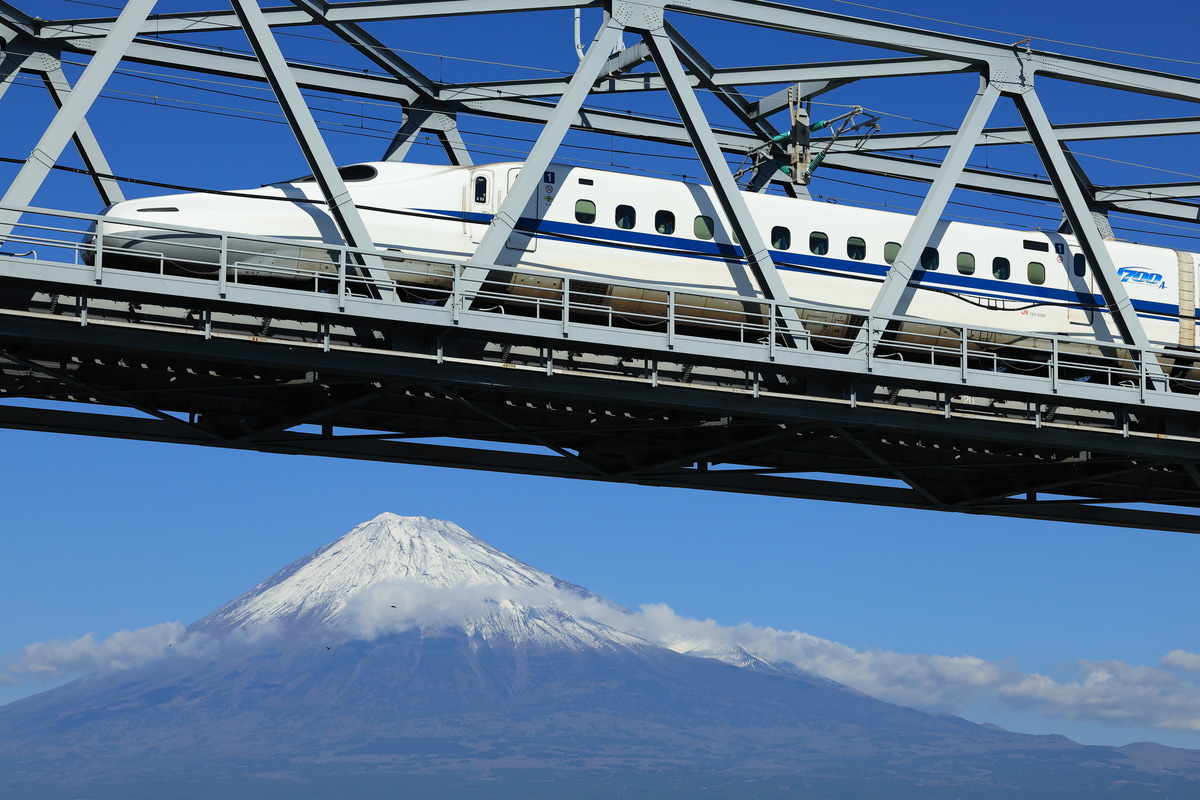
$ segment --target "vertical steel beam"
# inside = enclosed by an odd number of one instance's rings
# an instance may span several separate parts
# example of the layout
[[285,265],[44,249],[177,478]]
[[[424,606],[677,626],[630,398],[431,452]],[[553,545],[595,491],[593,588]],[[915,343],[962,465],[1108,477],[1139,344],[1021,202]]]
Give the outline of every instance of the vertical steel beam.
[[[99,143],[85,119],[80,123],[73,136],[74,143],[105,205],[112,205],[125,199],[122,191],[117,181],[111,177],[112,171],[104,155]],[[72,88],[59,63],[54,69],[45,71],[42,76],[43,82],[56,106],[60,109],[72,93]]]
[[482,279],[482,272],[497,262],[523,211],[541,183],[545,171],[596,80],[607,63],[610,52],[620,39],[625,27],[609,15],[573,76],[530,152],[518,176],[510,188],[468,264],[468,273],[464,273],[464,289],[471,292]]
[[[661,28],[646,32],[644,39],[651,50],[672,100],[692,141],[722,208],[740,243],[749,266],[764,297],[784,304],[790,299],[769,252],[767,245],[752,217],[745,198],[736,185],[717,140],[690,85],[674,47],[666,33]],[[783,309],[782,313],[788,329],[794,333],[800,329],[795,309]]]
[[[910,227],[895,261],[891,266],[870,310],[872,316],[904,314],[910,294],[909,284],[924,250],[928,245],[949,199],[1000,94],[1000,89],[986,77],[982,75],[979,88],[953,142]],[[865,327],[859,336],[859,345],[864,344],[863,336],[870,334]]]
[[1120,278],[1075,175],[1063,150],[1063,144],[1058,137],[1035,92],[1031,90],[1012,95],[1061,203],[1065,214],[1098,280],[1098,284],[1124,341],[1128,344],[1142,349],[1143,363],[1153,385],[1164,378],[1158,361],[1149,350],[1150,342]]
[[[37,145],[0,201],[5,206],[28,205],[66,146],[83,121],[87,112],[126,52],[155,4],[155,0],[129,0],[71,93],[41,137]],[[7,237],[20,217],[19,213],[0,209],[0,240]]]
[[[289,123],[295,137],[328,204],[328,208],[347,244],[353,248],[374,251],[373,241],[343,180],[301,92],[256,0],[232,0],[234,10]],[[379,256],[367,255],[362,260],[367,273],[374,280],[386,279]]]

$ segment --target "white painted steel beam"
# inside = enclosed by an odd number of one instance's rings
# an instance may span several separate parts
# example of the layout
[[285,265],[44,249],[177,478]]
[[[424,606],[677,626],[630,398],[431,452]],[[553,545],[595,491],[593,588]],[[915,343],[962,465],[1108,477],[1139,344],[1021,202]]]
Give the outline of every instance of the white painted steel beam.
[[22,36],[34,37],[38,35],[38,28],[37,21],[4,0],[0,0],[0,39],[6,42],[10,42]]
[[554,112],[548,119],[513,185],[508,187],[507,194],[468,263],[472,274],[463,278],[469,285],[481,280],[480,272],[500,262],[502,253],[523,211],[542,181],[543,175],[607,59],[610,51],[620,40],[625,27],[610,16],[596,36],[562,96]]
[[[662,28],[647,30],[643,37],[667,82],[668,90],[702,162],[714,191],[745,255],[746,260],[764,296],[786,304],[791,299],[771,257],[767,245],[753,219],[745,199],[734,180],[717,141],[708,125],[699,102],[689,84],[671,40]],[[780,325],[789,333],[798,334],[802,329],[794,308],[781,309]]]
[[[958,62],[919,58],[899,58],[757,67],[712,68],[709,79],[714,86],[727,87],[774,85],[781,83],[843,84],[851,81],[880,78],[942,75],[971,71],[971,67]],[[557,95],[566,84],[561,78],[527,81],[494,81],[443,87],[440,97],[444,100],[457,99],[543,97]],[[596,94],[659,91],[664,89],[663,77],[657,73],[642,72],[635,74],[605,76],[592,91]],[[765,116],[787,108],[786,90],[757,101],[754,105],[756,116]],[[692,84],[697,86],[697,78],[689,77]]]
[[[3,206],[24,206],[29,204],[66,146],[84,121],[87,112],[124,55],[130,43],[154,6],[155,0],[129,0],[100,49],[92,59],[69,96],[43,134],[34,150],[10,185],[0,202]],[[7,237],[20,217],[19,213],[0,210],[0,240]]]
[[[464,15],[505,13],[598,7],[602,4],[597,0],[574,2],[570,0],[433,0],[429,2],[415,2],[411,0],[369,0],[365,2],[326,3],[325,19],[331,22],[362,22]],[[241,25],[235,13],[228,11],[211,11],[162,14],[154,16],[142,33],[149,35],[227,31],[240,29]],[[46,38],[74,39],[96,37],[98,31],[105,31],[112,22],[111,17],[62,21],[40,26],[39,35]],[[291,6],[261,9],[271,27],[311,25],[312,18],[306,11]]]
[[[374,251],[375,247],[371,236],[357,209],[320,132],[264,17],[255,0],[232,0],[236,12],[243,23],[245,33],[251,44],[320,188],[341,234],[347,244],[354,248]],[[377,281],[386,280],[380,259],[372,254],[363,258],[363,266],[367,274]]]
[[[935,177],[937,166],[904,159],[875,160],[883,150],[945,147],[955,133],[934,132],[915,134],[878,134],[859,152],[845,152],[836,144],[823,166],[928,181]],[[254,58],[171,43],[135,41],[130,49],[129,59],[138,62],[259,80],[265,80]],[[301,87],[405,103],[415,103],[419,94],[409,86],[387,78],[305,65],[293,65],[292,71]],[[620,136],[627,136],[690,147],[686,130],[678,123],[645,119],[605,109],[581,110],[572,124],[572,128]],[[1156,135],[1183,135],[1197,132],[1200,122],[1192,118],[1174,120],[1091,123],[1062,126],[1063,140],[1077,140]],[[483,97],[469,103],[468,113],[543,125],[556,111],[553,103]],[[968,170],[964,186],[987,192],[1011,193],[1019,196],[1054,199],[1053,189],[1047,182]],[[1129,213],[1189,221],[1198,219],[1194,209],[1185,204],[1135,199],[1113,202]],[[758,137],[735,131],[714,131],[724,151],[742,154],[762,143]],[[980,144],[1029,143],[1029,135],[1022,129],[1002,128],[981,133]],[[443,93],[465,104],[471,94],[466,87],[455,87]],[[490,90],[485,83],[476,95],[486,95]]]
[[[1029,91],[1014,95],[1014,99],[1063,206],[1063,210],[1077,237],[1121,335],[1125,342],[1138,348],[1149,348],[1150,342],[1117,273],[1117,269],[1111,257],[1059,139],[1035,92]],[[1165,390],[1166,382],[1154,380],[1163,378],[1162,368],[1147,349],[1144,353],[1145,368],[1152,382]]]
[[[1200,117],[1065,124],[1055,127],[1060,141],[1072,142],[1188,135],[1200,134]],[[898,150],[910,150],[948,147],[951,140],[957,136],[957,131],[932,131],[919,133],[877,134],[860,149],[867,152]],[[982,131],[977,145],[999,146],[1031,143],[1031,135],[1023,128],[993,128]],[[834,152],[845,149],[846,145],[834,145]]]
[[[870,310],[872,316],[904,314],[911,294],[909,283],[920,261],[923,250],[932,244],[931,239],[951,194],[1000,95],[999,87],[986,79],[981,79],[980,86],[960,127],[959,135],[951,146],[912,223],[895,261],[891,266]],[[865,327],[860,334],[859,345],[865,344],[870,331]]]
[[[118,182],[111,177],[113,172],[97,139],[85,119],[78,126],[73,137],[75,145],[92,179],[105,206],[122,202],[125,198]],[[62,108],[72,92],[72,87],[60,65],[43,73],[43,81],[57,108]]]
[[[686,64],[691,75],[691,80],[685,80],[685,84],[691,89],[695,86],[709,91],[728,108],[745,126],[765,143],[769,143],[779,132],[776,128],[756,114],[754,106],[732,85],[718,85],[714,80],[715,69],[700,52],[689,43],[686,38],[668,23],[664,22],[664,30],[681,61]],[[776,147],[781,155],[783,151]]]
[[[981,67],[1013,60],[1013,48],[1008,45],[811,10],[760,0],[687,0],[671,12],[880,47]],[[1030,71],[1065,80],[1192,101],[1200,100],[1200,80],[1068,56],[1031,51],[1029,55]],[[387,0],[367,2],[344,2],[325,6],[325,22],[340,23],[592,7],[600,6],[600,2],[570,2],[566,0],[430,0],[426,2]],[[230,30],[240,27],[231,13],[213,12],[156,15],[144,29],[147,34]],[[112,24],[112,19],[88,19],[38,25],[38,35],[50,39],[92,38]],[[311,22],[311,16],[299,8],[279,8],[263,10],[272,25],[302,25]]]
[[8,90],[12,86],[28,58],[27,54],[14,52],[11,48],[4,51],[3,56],[0,60],[0,99],[2,99]]
[[429,100],[436,99],[438,90],[434,83],[420,71],[356,23],[325,21],[325,15],[328,10],[328,4],[322,0],[292,0],[293,3],[309,12],[316,23],[322,24],[392,76],[417,91],[422,98]]
[[417,138],[423,132],[432,132],[437,135],[452,164],[471,166],[474,162],[457,126],[455,114],[430,111],[425,109],[408,107],[405,111],[405,121],[385,152],[383,161],[401,161],[406,158]]

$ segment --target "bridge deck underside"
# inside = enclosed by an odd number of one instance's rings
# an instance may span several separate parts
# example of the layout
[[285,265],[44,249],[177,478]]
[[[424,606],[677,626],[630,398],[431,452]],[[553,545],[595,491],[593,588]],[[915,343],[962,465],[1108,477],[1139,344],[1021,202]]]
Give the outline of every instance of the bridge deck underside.
[[963,388],[790,367],[764,374],[762,365],[599,346],[404,322],[349,323],[343,319],[236,303],[217,304],[30,283],[8,278],[0,288],[0,426],[285,453],[316,455],[1009,516],[1200,532],[1200,518],[1187,511],[1200,503],[1200,440],[1188,434],[1186,415],[1072,402],[1069,407],[997,394],[976,397]]

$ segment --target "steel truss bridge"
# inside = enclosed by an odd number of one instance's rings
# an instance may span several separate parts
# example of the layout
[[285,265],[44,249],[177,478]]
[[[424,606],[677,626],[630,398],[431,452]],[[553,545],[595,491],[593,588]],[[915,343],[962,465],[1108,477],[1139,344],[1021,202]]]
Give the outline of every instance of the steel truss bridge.
[[[1200,533],[1200,396],[1189,358],[1152,349],[1106,249],[1109,212],[1194,224],[1200,217],[1200,184],[1095,185],[1071,149],[1074,143],[1200,134],[1200,118],[1141,119],[1052,126],[1039,89],[1080,84],[1190,103],[1200,102],[1200,80],[990,42],[752,0],[565,2],[561,0],[301,0],[265,10],[252,0],[232,0],[232,10],[152,15],[154,0],[130,0],[117,18],[44,20],[0,0],[0,98],[20,77],[39,76],[57,108],[0,201],[0,426],[180,443]],[[269,84],[342,232],[322,278],[301,289],[245,281],[235,267],[248,237],[203,230],[220,242],[220,274],[206,278],[106,266],[104,242],[86,237],[96,216],[31,205],[45,180],[73,145],[104,204],[123,200],[122,187],[86,117],[122,63]],[[698,322],[697,296],[670,293],[642,319],[615,313],[583,285],[516,303],[486,276],[506,266],[517,218],[564,139],[582,131],[693,150],[743,247],[759,313],[723,323]],[[824,170],[889,176],[929,184],[918,214],[872,306],[835,335],[817,336],[796,321],[805,304],[788,300],[729,164],[756,153],[747,188],[804,194],[808,187],[785,172],[789,84],[807,101],[856,83],[977,75],[959,130],[898,132],[823,142]],[[889,333],[905,316],[912,274],[954,191],[963,189],[1057,202],[1088,258],[1118,334],[1083,360],[1072,340],[1028,335],[999,359],[967,345],[1007,333],[953,324],[899,349]],[[538,132],[520,173],[471,259],[410,261],[378,252],[352,203],[304,92],[368,99],[401,107],[404,116],[383,158],[404,159],[420,136],[435,135],[452,163],[472,164],[459,116],[532,124]],[[603,10],[603,23],[572,74],[529,81],[441,82],[420,71],[367,26],[408,20],[573,9]],[[890,57],[802,64],[717,66],[682,30],[695,20],[894,51]],[[278,33],[318,29],[348,44],[370,69],[318,66],[284,57]],[[1047,178],[967,165],[977,146],[1031,146]],[[623,111],[594,102],[627,94],[657,99],[674,117]],[[391,277],[406,271],[446,275],[445,289],[415,297]],[[1001,99],[1017,109],[1020,127],[986,127]],[[67,57],[87,61],[75,81],[61,65]],[[241,31],[254,54],[236,52],[228,37]]]

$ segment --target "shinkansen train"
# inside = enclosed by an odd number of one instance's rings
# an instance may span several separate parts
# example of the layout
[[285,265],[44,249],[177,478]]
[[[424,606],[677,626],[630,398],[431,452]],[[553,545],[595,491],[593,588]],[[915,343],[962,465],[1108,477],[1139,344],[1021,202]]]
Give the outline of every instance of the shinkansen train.
[[[710,187],[553,163],[545,172],[539,192],[530,200],[505,253],[505,267],[488,281],[514,303],[558,292],[568,276],[572,292],[586,292],[615,313],[652,315],[670,289],[700,317],[726,321],[752,312],[743,298],[759,294],[745,270],[742,254]],[[942,221],[915,274],[908,316],[995,329],[1119,341],[1089,264],[1074,237],[1053,232],[1013,230]],[[192,274],[215,274],[221,256],[218,238],[151,228],[145,222],[202,228],[279,240],[271,244],[234,239],[238,254],[231,269],[243,280],[303,280],[332,269],[325,246],[342,241],[312,176],[227,194],[182,194],[127,201],[110,207],[101,225],[106,263],[117,266],[152,260]],[[810,332],[835,340],[855,325],[854,310],[868,310],[913,220],[908,215],[795,198],[748,193],[744,196],[791,298],[814,308],[800,314]],[[420,264],[422,258],[463,259],[470,257],[523,165],[519,162],[456,167],[383,162],[354,164],[340,169],[373,239],[390,263]],[[1188,350],[1195,346],[1197,254],[1112,240],[1107,246],[1150,340],[1158,346]],[[448,271],[426,261],[427,268],[389,272],[390,277],[412,293],[446,288]],[[938,327],[910,325],[917,336]]]

